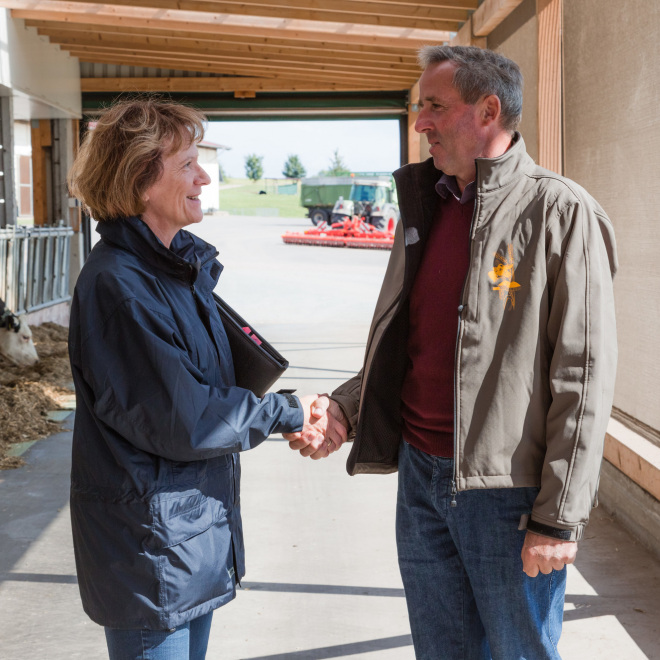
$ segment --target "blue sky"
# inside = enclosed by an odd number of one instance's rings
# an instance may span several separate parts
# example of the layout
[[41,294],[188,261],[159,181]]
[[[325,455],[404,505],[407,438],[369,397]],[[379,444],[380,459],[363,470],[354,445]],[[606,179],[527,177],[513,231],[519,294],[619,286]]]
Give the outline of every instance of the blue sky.
[[399,123],[395,120],[380,120],[320,121],[308,121],[210,122],[205,136],[207,140],[231,147],[230,151],[221,152],[220,162],[227,176],[245,177],[244,163],[246,155],[254,153],[263,157],[264,177],[281,178],[283,167],[289,153],[298,155],[306,169],[308,176],[314,176],[329,166],[334,150],[338,150],[348,168],[355,171],[392,171],[398,168],[400,163],[399,138]]

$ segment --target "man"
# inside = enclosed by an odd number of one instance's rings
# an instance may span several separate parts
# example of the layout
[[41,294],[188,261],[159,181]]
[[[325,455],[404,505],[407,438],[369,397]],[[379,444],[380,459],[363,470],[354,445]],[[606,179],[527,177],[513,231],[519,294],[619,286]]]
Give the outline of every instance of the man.
[[349,431],[354,440],[347,467],[350,474],[399,472],[397,512],[397,548],[417,658],[428,660],[468,658],[558,658],[567,564],[573,561],[596,494],[604,436],[613,396],[616,348],[612,279],[617,267],[612,225],[599,205],[577,184],[534,165],[517,130],[522,108],[522,77],[515,63],[493,52],[470,47],[426,47],[421,50],[420,111],[415,129],[428,137],[432,159],[395,171],[402,217],[368,339],[363,370],[316,406],[329,409],[325,445],[292,435],[290,446],[316,459],[339,447]]

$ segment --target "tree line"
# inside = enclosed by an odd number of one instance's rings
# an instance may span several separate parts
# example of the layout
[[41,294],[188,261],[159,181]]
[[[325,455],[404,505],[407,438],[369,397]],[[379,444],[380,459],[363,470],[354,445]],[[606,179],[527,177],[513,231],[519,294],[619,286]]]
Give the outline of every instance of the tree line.
[[[306,169],[298,155],[289,154],[282,170],[283,177],[294,179],[300,179],[307,175]],[[245,171],[247,178],[255,182],[263,177],[263,157],[256,154],[249,154],[245,159]],[[350,174],[350,170],[348,169],[341,156],[337,148],[330,159],[330,166],[326,169],[319,172],[319,176],[345,176]]]

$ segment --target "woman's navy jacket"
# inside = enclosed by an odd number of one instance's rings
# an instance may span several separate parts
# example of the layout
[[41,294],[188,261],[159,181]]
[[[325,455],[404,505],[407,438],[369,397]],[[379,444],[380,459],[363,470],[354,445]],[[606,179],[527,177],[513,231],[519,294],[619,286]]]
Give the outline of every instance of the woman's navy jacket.
[[77,401],[73,442],[71,512],[77,572],[84,609],[96,623],[115,628],[171,629],[218,607],[235,597],[235,584],[244,575],[244,555],[239,500],[239,452],[257,446],[270,434],[301,429],[304,415],[297,399],[269,393],[261,400],[247,390],[236,387],[230,348],[211,294],[222,270],[214,248],[186,231],[179,231],[168,250],[140,219],[133,217],[98,224],[102,240],[94,247],[78,279],[71,308],[69,348]]

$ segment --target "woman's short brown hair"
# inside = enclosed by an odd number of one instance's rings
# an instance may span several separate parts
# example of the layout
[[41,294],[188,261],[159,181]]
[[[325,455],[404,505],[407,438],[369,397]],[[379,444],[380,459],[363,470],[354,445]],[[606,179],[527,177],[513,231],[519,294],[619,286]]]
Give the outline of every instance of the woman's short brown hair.
[[78,198],[96,220],[101,221],[141,214],[144,210],[143,194],[162,174],[162,157],[198,142],[203,138],[205,117],[195,109],[177,103],[165,102],[157,98],[123,100],[114,104],[100,115],[94,129],[87,133],[68,176],[70,193]]

